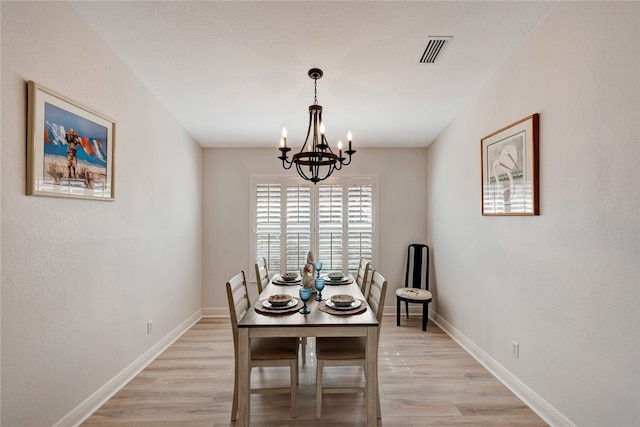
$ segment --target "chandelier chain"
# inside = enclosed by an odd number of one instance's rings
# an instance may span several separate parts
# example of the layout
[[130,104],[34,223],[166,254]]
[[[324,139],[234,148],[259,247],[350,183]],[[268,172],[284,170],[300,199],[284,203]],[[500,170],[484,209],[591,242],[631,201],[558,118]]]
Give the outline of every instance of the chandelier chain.
[[314,78],[314,105],[318,105],[317,96],[317,78]]

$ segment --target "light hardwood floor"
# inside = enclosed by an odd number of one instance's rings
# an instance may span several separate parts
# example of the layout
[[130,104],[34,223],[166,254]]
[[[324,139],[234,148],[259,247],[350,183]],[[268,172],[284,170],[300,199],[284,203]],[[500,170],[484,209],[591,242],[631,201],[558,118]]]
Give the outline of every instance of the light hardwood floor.
[[[521,426],[532,427],[548,425],[433,323],[429,321],[427,333],[420,330],[420,316],[415,315],[396,328],[395,317],[384,317],[379,350],[379,374],[382,414],[381,426],[492,426]],[[82,426],[179,426],[190,427],[232,426],[230,415],[233,384],[233,343],[229,320],[224,318],[203,318],[88,419]],[[364,396],[360,394],[343,394],[325,395],[321,420],[315,420],[315,366],[313,338],[307,347],[307,365],[301,363],[298,396],[298,418],[290,418],[289,394],[251,395],[251,426],[365,426]],[[287,386],[288,368],[255,368],[251,374],[254,385],[277,382]],[[325,383],[356,383],[362,379],[361,368],[325,368]]]

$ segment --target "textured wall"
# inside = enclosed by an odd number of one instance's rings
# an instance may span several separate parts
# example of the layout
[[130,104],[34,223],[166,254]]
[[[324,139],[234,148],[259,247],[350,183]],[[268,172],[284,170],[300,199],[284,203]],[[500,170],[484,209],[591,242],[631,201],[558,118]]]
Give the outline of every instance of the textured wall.
[[[252,229],[250,209],[251,194],[250,175],[274,175],[295,176],[295,170],[284,171],[278,158],[277,146],[272,149],[204,149],[204,187],[203,202],[204,206],[203,279],[203,312],[212,314],[228,312],[224,287],[227,280],[243,268],[250,282],[255,282],[254,264],[255,251],[250,246],[250,233]],[[426,160],[426,149],[361,149],[356,146],[357,151],[351,164],[337,174],[344,175],[372,174],[379,176],[378,207],[379,254],[376,267],[388,281],[388,292],[387,305],[393,307],[395,289],[404,285],[404,264],[407,245],[414,242],[423,242],[426,238],[426,194],[424,190],[426,172],[424,167]]]
[[[639,109],[640,81],[640,3],[561,2],[511,59],[429,149],[429,236],[434,248],[437,314],[578,426],[640,426],[640,307],[640,178]],[[481,217],[479,139],[534,112],[540,113],[540,217]],[[511,340],[520,343],[520,359],[511,356]]]
[[[0,225],[0,331],[2,328],[1,304],[2,302],[2,249],[1,251],[2,243],[2,228]],[[0,138],[0,176],[2,176],[2,139]],[[0,391],[0,424],[1,426],[2,412],[2,395]],[[0,333],[0,365],[1,367],[2,355],[2,338]],[[2,34],[0,30],[0,58],[2,58]],[[2,113],[0,110],[0,136],[2,135]],[[0,206],[0,224],[2,224],[2,214],[1,203]],[[2,199],[2,186],[0,183],[0,202]],[[1,368],[0,371],[0,388],[1,390],[2,379]],[[0,83],[0,101],[2,98],[2,86]],[[2,12],[2,8],[0,4],[0,22],[1,24]],[[2,74],[1,67],[0,69],[0,80]]]
[[[201,308],[201,149],[65,2],[2,2],[2,123],[1,206],[2,360],[2,426],[51,426]],[[33,80],[116,120],[116,202],[106,202],[25,196],[26,79]],[[146,335],[146,320],[154,320],[153,334]]]

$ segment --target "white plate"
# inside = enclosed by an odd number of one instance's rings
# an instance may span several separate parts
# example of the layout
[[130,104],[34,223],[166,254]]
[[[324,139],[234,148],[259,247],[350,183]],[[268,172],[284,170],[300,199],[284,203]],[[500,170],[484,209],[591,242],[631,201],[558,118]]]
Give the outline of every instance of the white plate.
[[329,298],[326,302],[326,305],[331,308],[337,310],[349,310],[358,308],[361,304],[361,301],[357,299],[353,301],[351,305],[349,306],[344,307],[336,306]]
[[302,277],[298,274],[296,277],[296,279],[292,280],[286,280],[281,274],[276,276],[280,279],[278,280],[287,281],[291,281],[300,280],[301,278]]
[[290,302],[287,304],[283,306],[278,306],[276,307],[271,305],[271,304],[268,300],[264,300],[262,304],[265,308],[274,310],[287,309],[295,306],[298,304],[298,300],[296,298],[292,298]]
[[325,280],[325,284],[330,286],[333,285],[342,285],[351,283],[349,277],[343,276],[343,278],[339,280],[334,280],[327,278],[329,277],[325,275],[321,277]]
[[278,283],[279,284],[297,284],[301,283],[301,277],[299,276],[294,280],[287,280],[283,279],[281,275],[278,275],[274,277],[273,281]]

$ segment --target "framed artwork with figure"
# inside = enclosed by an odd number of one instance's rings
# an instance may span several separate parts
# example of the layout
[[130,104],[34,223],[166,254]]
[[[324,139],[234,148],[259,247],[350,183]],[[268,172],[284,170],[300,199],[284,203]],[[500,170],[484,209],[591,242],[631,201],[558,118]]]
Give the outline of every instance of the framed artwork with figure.
[[28,81],[27,159],[27,195],[38,195],[109,201],[114,201],[114,142],[115,122],[107,117],[73,101],[34,82]]
[[539,215],[538,193],[539,189],[538,153],[539,147],[539,116],[537,113],[524,118],[481,139],[482,206],[482,216],[498,216]]

